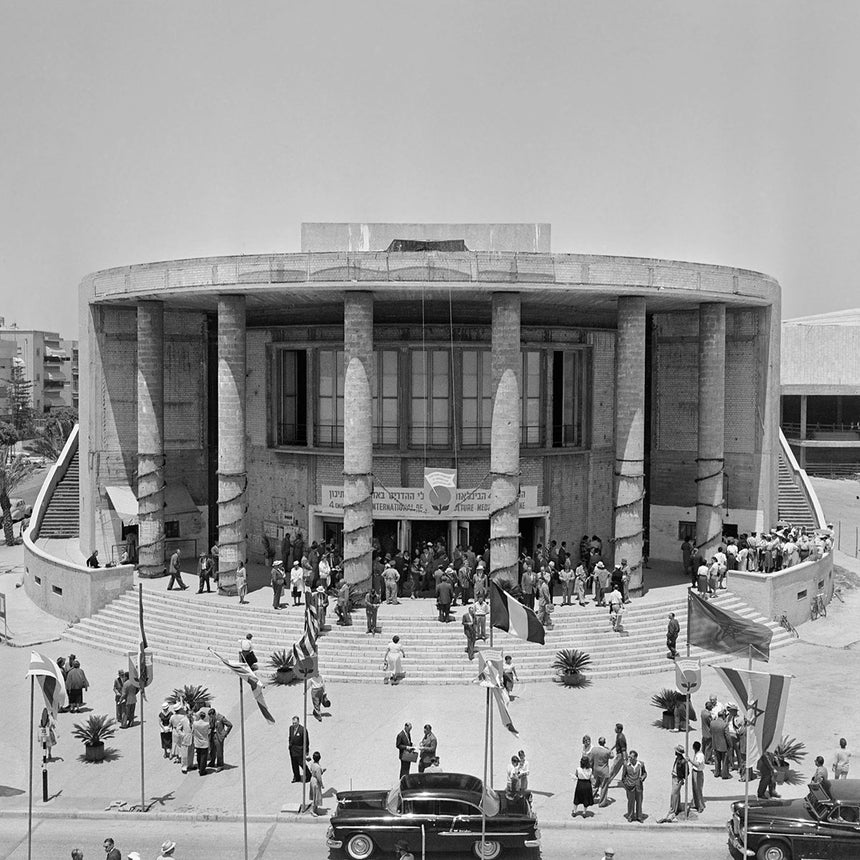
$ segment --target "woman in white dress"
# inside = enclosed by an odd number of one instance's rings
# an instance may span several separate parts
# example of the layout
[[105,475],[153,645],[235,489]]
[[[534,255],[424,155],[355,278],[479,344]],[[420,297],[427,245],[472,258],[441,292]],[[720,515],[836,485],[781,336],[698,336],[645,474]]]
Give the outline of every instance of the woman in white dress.
[[405,657],[405,651],[400,643],[400,636],[394,635],[386,650],[383,662],[383,670],[387,672],[386,681],[396,684],[405,674],[402,670],[402,662]]

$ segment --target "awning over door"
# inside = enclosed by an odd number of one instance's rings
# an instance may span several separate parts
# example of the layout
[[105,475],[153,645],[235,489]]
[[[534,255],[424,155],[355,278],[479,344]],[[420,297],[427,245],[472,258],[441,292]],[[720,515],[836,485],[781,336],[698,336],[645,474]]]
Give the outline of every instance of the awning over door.
[[124,485],[114,485],[105,487],[112,506],[122,521],[127,525],[138,524],[138,501],[131,487]]
[[[112,485],[106,487],[106,492],[115,511],[125,525],[133,525],[138,523],[138,501],[132,488],[126,485]],[[164,492],[165,498],[165,517],[176,516],[189,513],[197,513],[199,510],[185,485],[177,482],[166,487]]]

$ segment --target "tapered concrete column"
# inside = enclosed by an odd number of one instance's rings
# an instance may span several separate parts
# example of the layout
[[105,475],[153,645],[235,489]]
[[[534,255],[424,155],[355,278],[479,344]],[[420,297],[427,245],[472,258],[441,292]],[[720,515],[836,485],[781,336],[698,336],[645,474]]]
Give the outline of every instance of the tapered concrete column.
[[722,303],[704,303],[699,308],[698,424],[697,495],[696,543],[703,555],[709,560],[722,541],[724,494],[725,376],[726,329],[726,306]]
[[138,569],[141,577],[151,578],[163,575],[165,571],[164,524],[164,420],[163,303],[156,301],[141,301],[137,308],[137,388],[138,466]]
[[235,594],[235,580],[229,574],[235,573],[239,560],[246,560],[246,499],[247,479],[245,449],[246,343],[245,297],[224,295],[218,298],[218,504],[219,588],[222,592]]
[[614,531],[613,554],[615,565],[626,559],[630,573],[629,589],[632,594],[641,594],[643,587],[643,543],[645,391],[646,303],[644,297],[620,297],[618,303],[616,353],[615,458],[614,481]]
[[520,376],[521,372],[520,329],[521,301],[519,293],[494,293],[492,297],[492,360],[493,408],[491,430],[491,442],[490,565],[490,577],[501,585],[513,586],[518,583],[520,470],[519,463],[520,429]]
[[349,584],[369,585],[372,568],[372,485],[373,452],[372,444],[373,317],[373,295],[368,292],[348,292],[344,299],[344,347],[345,353],[344,408],[344,577]]

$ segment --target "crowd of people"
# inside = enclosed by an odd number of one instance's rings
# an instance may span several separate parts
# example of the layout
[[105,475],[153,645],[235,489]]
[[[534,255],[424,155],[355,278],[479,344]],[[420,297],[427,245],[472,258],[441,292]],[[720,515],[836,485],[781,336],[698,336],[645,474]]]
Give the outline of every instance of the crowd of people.
[[774,573],[810,560],[818,560],[831,550],[833,541],[832,528],[809,530],[802,526],[794,526],[786,522],[780,522],[776,528],[768,532],[743,533],[737,537],[725,536],[717,551],[707,558],[696,545],[695,537],[688,537],[681,543],[681,553],[684,570],[692,585],[705,597],[715,595],[719,589],[725,588],[727,575],[730,571],[755,572],[766,574]]
[[[103,840],[103,846],[105,860],[123,860],[123,853],[116,846],[115,839],[108,837]],[[167,840],[162,843],[159,854],[156,860],[177,860],[175,853],[177,845],[173,840]],[[74,848],[71,852],[71,860],[84,860],[84,854],[82,849],[78,848]],[[139,851],[130,851],[125,856],[126,860],[143,860]]]

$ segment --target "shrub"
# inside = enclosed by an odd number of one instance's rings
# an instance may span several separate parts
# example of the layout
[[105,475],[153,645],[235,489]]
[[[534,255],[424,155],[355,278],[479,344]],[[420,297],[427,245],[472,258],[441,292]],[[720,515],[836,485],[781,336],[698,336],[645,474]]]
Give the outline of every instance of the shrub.
[[787,762],[799,763],[806,757],[807,751],[804,743],[792,737],[787,736],[783,736],[778,745],[774,748],[773,753],[779,763],[789,763]]
[[[676,706],[680,704],[683,708],[685,705],[686,695],[677,690],[668,688],[664,688],[652,696],[651,702],[652,706],[659,708],[661,712],[667,712],[674,713]],[[691,701],[690,708],[690,720],[693,721],[697,719],[695,710]]]
[[200,685],[185,685],[181,688],[176,688],[167,698],[167,702],[172,705],[178,702],[183,703],[191,713],[195,713],[202,709],[207,709],[211,704],[213,698],[208,689]]
[[85,722],[75,724],[72,731],[73,736],[83,741],[86,746],[96,745],[114,737],[116,733],[117,727],[115,719],[106,715],[90,715]]
[[589,683],[582,671],[591,665],[590,655],[578,649],[563,649],[558,651],[552,663],[552,667],[557,673],[558,681],[569,687],[578,687],[585,686]]

